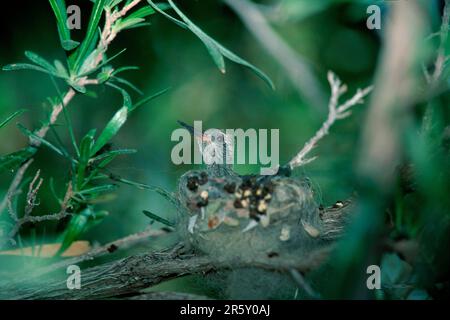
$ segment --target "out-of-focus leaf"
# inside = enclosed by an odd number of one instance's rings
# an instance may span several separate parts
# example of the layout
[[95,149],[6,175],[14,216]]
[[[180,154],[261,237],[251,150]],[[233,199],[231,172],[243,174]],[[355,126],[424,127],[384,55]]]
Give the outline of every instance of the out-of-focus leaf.
[[26,51],[25,54],[26,57],[31,61],[47,70],[50,73],[55,75],[56,77],[58,74],[56,68],[46,60],[37,54],[33,52],[29,51]]
[[80,153],[78,165],[77,176],[77,182],[76,186],[77,186],[76,190],[80,190],[83,184],[85,176],[85,172],[88,162],[90,158],[90,152],[94,142],[94,138],[96,130],[95,129],[90,131],[83,138],[80,144],[80,148],[79,149]]
[[54,145],[45,139],[37,135],[29,130],[19,123],[17,125],[20,131],[25,135],[33,139],[37,140],[41,143],[46,146],[60,155],[64,157],[66,156],[65,152]]
[[15,170],[21,165],[32,157],[36,153],[37,149],[33,147],[28,147],[23,149],[7,155],[3,156],[0,157],[0,174],[1,174],[9,170]]
[[148,217],[151,219],[161,223],[165,225],[170,227],[174,227],[175,225],[175,224],[161,217],[146,210],[143,210],[143,213]]
[[94,145],[91,150],[91,157],[95,155],[99,150],[115,136],[126,121],[128,114],[128,107],[124,106],[119,110],[109,122],[96,141]]
[[192,32],[203,42],[216,65],[222,73],[226,72],[224,57],[225,57],[234,62],[250,69],[268,84],[274,90],[274,85],[271,79],[262,71],[224,47],[209,36],[197,26],[176,6],[172,0],[168,0],[168,2],[171,7],[178,15],[183,20],[181,21],[171,16],[163,11],[154,3],[150,0],[147,0],[150,5],[153,9],[183,28],[188,29]]
[[10,64],[2,67],[2,70],[5,71],[9,71],[26,70],[30,70],[37,71],[45,73],[52,75],[55,75],[53,74],[47,70],[41,67],[39,67],[35,65],[24,63],[16,63],[14,64]]
[[134,104],[130,110],[130,112],[133,111],[139,107],[162,95],[167,92],[170,88],[167,88],[145,98]]
[[119,187],[118,186],[113,184],[110,184],[106,185],[98,186],[83,190],[79,192],[78,193],[78,194],[83,195],[96,195],[102,193],[110,192],[115,190]]
[[15,112],[4,120],[0,122],[0,128],[4,127],[5,125],[11,121],[11,120],[20,115],[26,111],[25,109],[22,109]]

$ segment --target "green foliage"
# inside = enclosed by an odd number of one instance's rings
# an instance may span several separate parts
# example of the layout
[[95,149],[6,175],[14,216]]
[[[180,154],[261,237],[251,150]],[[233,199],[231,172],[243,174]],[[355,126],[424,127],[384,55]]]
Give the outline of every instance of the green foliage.
[[166,13],[150,0],[147,0],[150,5],[157,11],[162,14],[167,18],[181,27],[189,30],[195,34],[204,44],[211,56],[214,62],[222,73],[226,72],[225,62],[224,57],[236,63],[251,69],[254,72],[262,79],[273,89],[275,88],[272,81],[265,73],[229,50],[213,39],[198,27],[174,4],[172,0],[167,0],[170,6],[178,15],[182,20],[182,21],[173,17]]

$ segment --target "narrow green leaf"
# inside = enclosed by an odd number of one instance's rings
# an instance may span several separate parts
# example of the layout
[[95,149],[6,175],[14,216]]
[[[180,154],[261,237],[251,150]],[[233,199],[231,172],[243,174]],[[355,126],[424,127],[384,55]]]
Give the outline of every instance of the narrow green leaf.
[[146,210],[143,210],[143,213],[148,217],[151,219],[161,223],[165,225],[170,227],[174,227],[175,225],[174,223],[167,220],[161,217]]
[[95,72],[103,67],[116,58],[124,52],[126,51],[126,48],[106,60],[100,64],[95,68],[85,72],[78,75],[76,76],[79,78],[87,76]]
[[110,192],[116,190],[117,190],[118,186],[113,184],[109,184],[107,185],[97,186],[77,192],[78,194],[83,195],[99,194],[100,193]]
[[109,122],[97,140],[92,148],[91,153],[91,157],[95,155],[99,150],[115,136],[126,121],[128,114],[128,107],[124,106],[119,110]]
[[192,32],[203,42],[212,58],[214,62],[222,73],[226,72],[224,58],[225,57],[234,62],[250,69],[263,80],[273,89],[275,88],[271,79],[262,71],[224,47],[208,35],[191,21],[174,3],[172,0],[168,0],[168,2],[171,7],[178,15],[183,20],[181,21],[171,16],[163,11],[151,0],[147,0],[150,6],[156,11],[160,13],[173,22],[183,28],[188,29]]
[[68,71],[67,70],[61,61],[57,60],[55,60],[54,63],[58,77],[65,79],[68,79],[69,77]]
[[149,190],[157,193],[163,197],[171,203],[177,207],[179,206],[179,203],[176,197],[169,192],[160,187],[156,186],[149,185],[141,183],[135,182],[129,180],[114,176],[109,177],[115,181],[119,182],[136,187],[136,188],[144,190]]
[[135,104],[134,104],[130,110],[130,112],[147,103],[164,94],[165,93],[170,90],[170,88],[166,88],[156,93],[141,100]]
[[80,237],[80,235],[84,233],[87,229],[88,221],[94,214],[93,210],[89,207],[81,212],[71,217],[70,221],[63,235],[62,245],[58,251],[55,255],[58,256],[63,253],[66,249],[70,247],[70,245]]
[[42,67],[51,73],[57,76],[57,71],[55,67],[46,60],[37,54],[33,52],[29,51],[25,51],[25,56],[32,62]]
[[85,176],[85,172],[90,158],[90,153],[94,142],[94,138],[96,130],[95,129],[88,132],[83,138],[80,144],[80,153],[78,165],[76,190],[80,190],[83,185]]
[[39,67],[35,65],[24,63],[17,63],[15,64],[10,64],[3,67],[2,68],[3,71],[7,71],[26,70],[30,70],[37,71],[53,75],[49,71],[41,67]]
[[75,61],[74,66],[75,73],[77,73],[83,63],[84,59],[90,54],[89,50],[93,45],[94,40],[97,32],[97,28],[101,19],[106,0],[96,0],[93,8],[88,26],[88,29],[85,38],[78,49],[76,53],[76,57]]
[[0,122],[0,128],[4,127],[4,126],[16,117],[22,114],[28,110],[22,109],[15,112],[4,120],[5,121]]
[[115,150],[106,152],[96,157],[91,159],[91,161],[99,161],[113,156],[124,155],[133,154],[137,152],[137,150],[133,149],[118,149],[120,150]]
[[25,148],[10,154],[3,156],[0,157],[0,174],[10,170],[14,170],[21,166],[21,165],[27,161],[37,152],[37,148],[31,147],[27,147]]
[[130,111],[132,108],[132,101],[130,96],[127,91],[126,91],[118,86],[110,82],[108,82],[107,85],[117,90],[122,94],[123,98],[123,105],[127,107]]
[[64,50],[69,51],[75,49],[79,44],[78,42],[71,40],[70,31],[67,25],[67,11],[66,5],[64,0],[49,0],[51,6],[55,15],[57,22],[57,26],[61,43]]
[[122,67],[115,69],[117,70],[114,70],[112,74],[113,76],[125,71],[134,70],[139,70],[140,68],[136,66],[124,66],[126,67]]
[[111,79],[114,81],[118,81],[116,82],[123,84],[127,86],[131,89],[133,90],[140,95],[143,95],[143,92],[133,84],[129,81],[125,79],[120,77],[115,76]]
[[126,20],[130,19],[141,18],[145,18],[157,12],[150,6],[146,6],[137,10],[129,15],[128,16]]
[[19,123],[18,122],[17,126],[22,133],[32,139],[38,140],[41,143],[46,146],[60,155],[64,157],[66,156],[64,152],[45,139],[39,136],[32,132],[28,129]]

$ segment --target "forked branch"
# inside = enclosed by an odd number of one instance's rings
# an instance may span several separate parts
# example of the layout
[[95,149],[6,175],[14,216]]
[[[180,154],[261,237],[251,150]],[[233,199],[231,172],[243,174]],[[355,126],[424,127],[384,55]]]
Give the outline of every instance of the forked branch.
[[347,86],[341,82],[341,81],[333,72],[329,71],[328,74],[328,79],[331,89],[331,96],[329,101],[328,116],[326,120],[322,125],[322,126],[289,163],[289,167],[292,169],[305,165],[315,160],[317,157],[306,158],[307,156],[322,138],[328,134],[331,127],[337,120],[345,119],[351,115],[351,108],[356,105],[364,103],[364,98],[372,91],[373,87],[371,86],[364,89],[358,89],[356,93],[352,98],[341,104],[339,102],[340,97],[347,92]]

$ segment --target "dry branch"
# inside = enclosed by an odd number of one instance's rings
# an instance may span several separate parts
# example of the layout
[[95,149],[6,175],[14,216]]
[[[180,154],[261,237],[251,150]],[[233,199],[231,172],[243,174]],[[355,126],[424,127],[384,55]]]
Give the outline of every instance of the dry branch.
[[364,89],[358,89],[356,94],[353,97],[342,104],[339,104],[339,99],[347,90],[347,86],[341,83],[340,79],[331,71],[328,74],[328,79],[331,89],[331,95],[329,103],[327,120],[323,123],[321,128],[316,133],[304,146],[300,151],[289,163],[290,168],[293,169],[304,165],[314,161],[317,157],[307,158],[306,157],[323,137],[328,134],[331,126],[338,120],[344,119],[351,115],[350,108],[365,101],[363,100],[372,90],[371,86]]
[[241,258],[226,260],[188,253],[180,253],[180,250],[167,250],[163,252],[132,256],[113,262],[87,269],[82,271],[81,290],[67,290],[66,278],[60,281],[49,277],[46,282],[42,279],[30,278],[14,283],[1,283],[0,299],[101,299],[119,297],[124,295],[137,294],[142,290],[167,280],[193,274],[203,274],[215,271],[249,267],[288,272],[293,269],[303,273],[316,268],[322,264],[327,258],[331,248],[325,248],[312,253],[308,258],[294,259],[284,259],[280,257],[267,258],[263,260],[248,260]]

